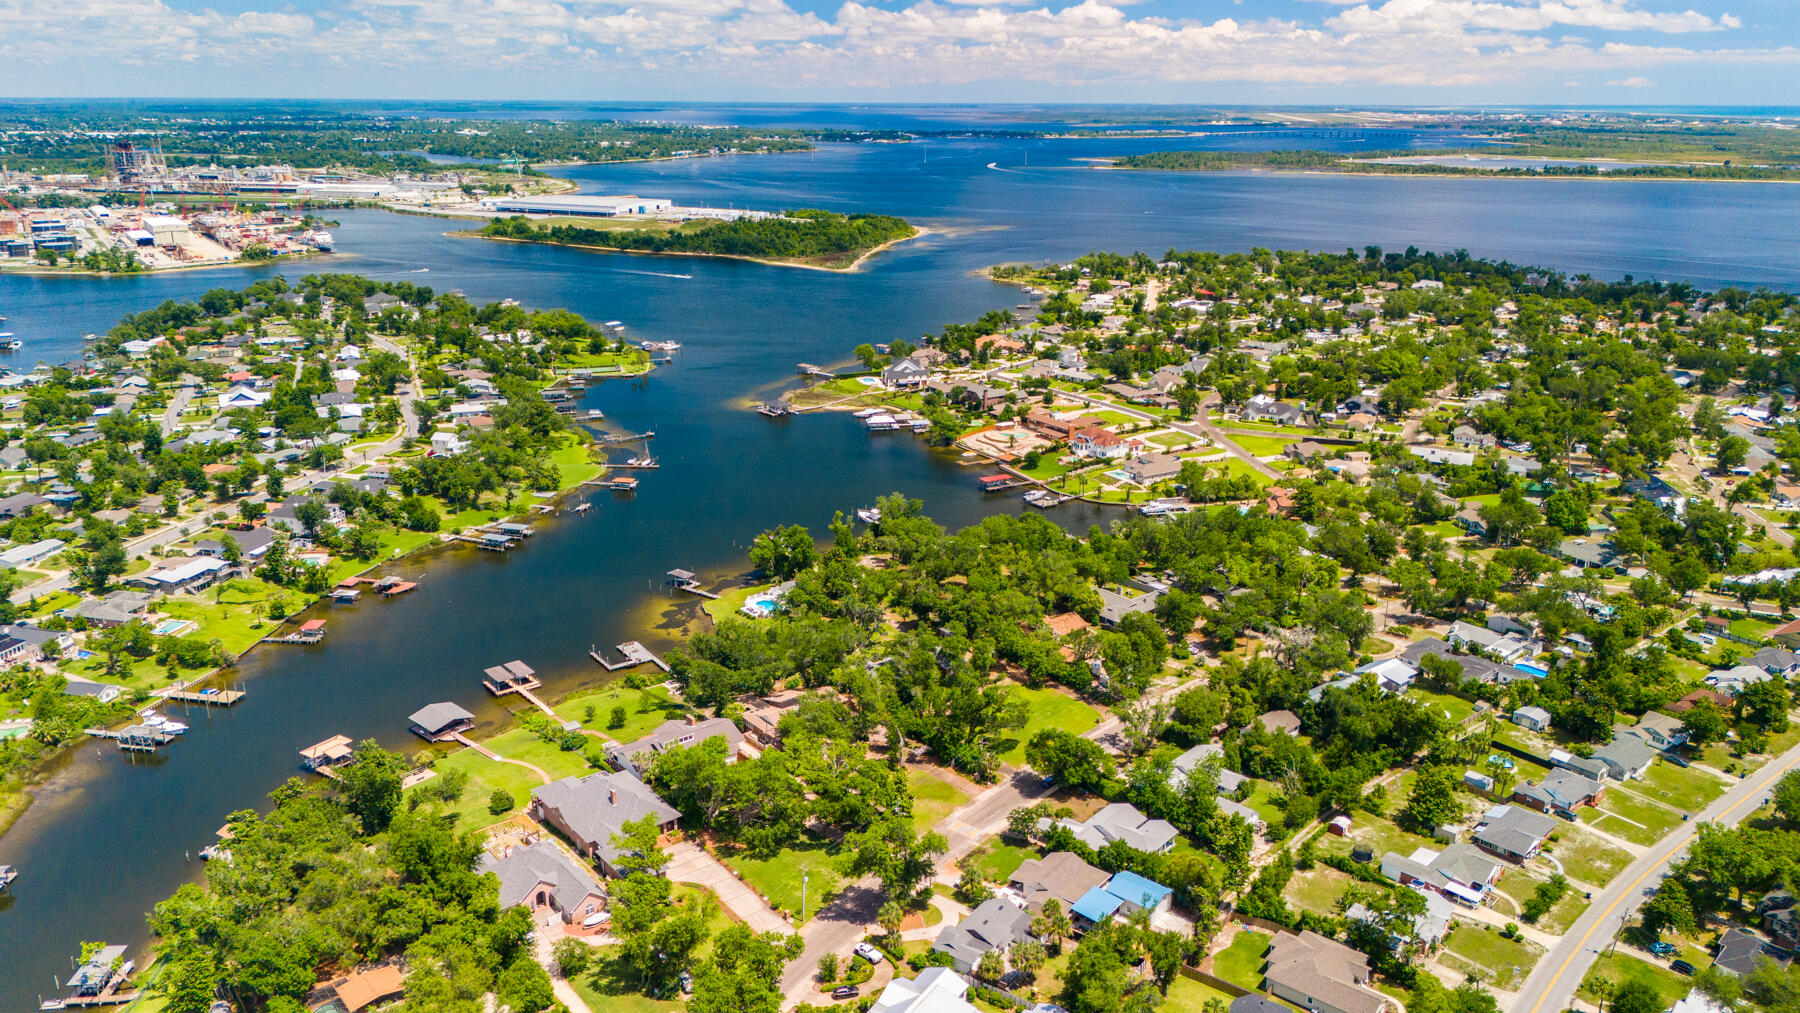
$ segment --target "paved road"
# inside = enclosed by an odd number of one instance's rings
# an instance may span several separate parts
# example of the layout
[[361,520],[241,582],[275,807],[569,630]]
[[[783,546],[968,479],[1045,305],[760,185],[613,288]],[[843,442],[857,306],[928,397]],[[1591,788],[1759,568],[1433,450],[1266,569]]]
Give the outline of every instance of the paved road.
[[1175,426],[1181,431],[1193,434],[1193,429],[1183,428],[1183,425],[1192,425],[1213,442],[1266,477],[1280,481],[1284,476],[1238,445],[1211,421],[1210,415],[1211,407],[1219,402],[1219,395],[1214,391],[1205,396],[1198,407],[1195,422]]
[[1673,857],[1683,851],[1696,835],[1702,821],[1732,827],[1753,811],[1782,774],[1800,764],[1800,746],[1795,746],[1734,786],[1695,819],[1682,824],[1671,834],[1653,846],[1617,876],[1561,938],[1561,942],[1540,961],[1520,991],[1510,1013],[1557,1013],[1569,1007],[1584,976],[1626,919],[1647,897],[1647,891],[1659,883]]
[[[801,934],[806,946],[801,955],[788,965],[780,982],[789,1009],[801,1002],[820,1002],[813,981],[820,957],[829,952],[847,956],[856,942],[870,931],[884,898],[879,882],[871,877],[848,885],[842,894],[803,927]],[[1032,803],[1045,793],[1040,776],[1028,770],[1014,770],[1003,775],[1000,781],[957,809],[935,827],[949,842],[949,849],[939,863],[940,870],[947,868],[1003,829],[1012,810]]]

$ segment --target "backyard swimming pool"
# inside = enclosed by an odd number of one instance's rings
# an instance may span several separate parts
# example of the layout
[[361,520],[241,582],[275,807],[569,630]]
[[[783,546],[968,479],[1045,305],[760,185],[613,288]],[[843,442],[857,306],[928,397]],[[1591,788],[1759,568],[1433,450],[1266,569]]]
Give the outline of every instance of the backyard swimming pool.
[[1526,663],[1522,662],[1513,664],[1514,669],[1525,672],[1531,675],[1535,678],[1542,678],[1548,675],[1548,670],[1541,666],[1531,663]]

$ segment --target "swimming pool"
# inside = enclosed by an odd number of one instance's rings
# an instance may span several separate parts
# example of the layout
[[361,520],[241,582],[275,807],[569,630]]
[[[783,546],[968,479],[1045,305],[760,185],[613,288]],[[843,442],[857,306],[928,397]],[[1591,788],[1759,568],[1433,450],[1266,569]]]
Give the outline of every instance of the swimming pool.
[[752,618],[766,618],[781,610],[782,606],[780,598],[767,594],[758,594],[750,597],[739,610]]
[[1108,476],[1121,481],[1132,481],[1131,474],[1121,469],[1115,469],[1105,472]]
[[1513,665],[1515,669],[1529,674],[1536,678],[1543,678],[1548,675],[1548,670],[1541,666],[1531,663],[1520,662]]
[[152,630],[153,634],[161,636],[170,636],[177,635],[197,626],[193,621],[170,618],[159,622]]

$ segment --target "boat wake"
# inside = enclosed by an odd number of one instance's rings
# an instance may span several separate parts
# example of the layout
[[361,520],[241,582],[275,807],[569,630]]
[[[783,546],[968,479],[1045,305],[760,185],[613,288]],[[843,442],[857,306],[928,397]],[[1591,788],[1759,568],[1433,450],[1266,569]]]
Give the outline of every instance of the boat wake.
[[675,273],[621,269],[615,269],[615,273],[620,273],[643,276],[677,279],[691,279],[693,275],[684,273]]
[[1025,174],[1018,170],[999,167],[996,162],[990,162],[985,167],[990,170],[1015,174]]

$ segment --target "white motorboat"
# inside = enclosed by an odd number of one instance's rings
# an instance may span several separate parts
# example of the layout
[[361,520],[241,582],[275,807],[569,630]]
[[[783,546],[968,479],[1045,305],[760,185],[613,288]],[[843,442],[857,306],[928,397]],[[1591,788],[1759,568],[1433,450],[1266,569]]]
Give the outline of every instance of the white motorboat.
[[881,518],[881,510],[877,507],[858,508],[855,512],[856,517],[861,521],[865,523],[872,524],[878,523]]

